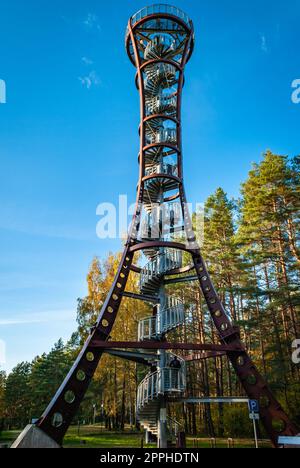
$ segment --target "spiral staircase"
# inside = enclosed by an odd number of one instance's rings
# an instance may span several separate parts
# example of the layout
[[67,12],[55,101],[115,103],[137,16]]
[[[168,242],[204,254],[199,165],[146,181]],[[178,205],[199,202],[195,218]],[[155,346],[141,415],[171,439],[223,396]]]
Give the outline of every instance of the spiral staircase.
[[[147,217],[141,225],[140,236],[141,242],[166,240],[171,234],[175,235],[183,230],[183,223],[171,221],[179,218],[175,205],[166,201],[168,192],[179,190],[178,165],[176,146],[177,146],[177,129],[175,121],[177,110],[177,97],[178,71],[172,64],[156,62],[145,67],[144,76],[145,102],[147,120],[145,128],[145,177],[143,207]],[[185,306],[177,297],[163,295],[163,305],[161,299],[161,290],[166,275],[181,268],[183,263],[182,252],[175,249],[150,247],[143,250],[147,261],[140,274],[140,289],[141,295],[154,298],[158,305],[155,314],[140,321],[138,328],[138,342],[163,341],[166,335],[184,324],[185,318]],[[178,402],[183,398],[186,388],[186,368],[185,361],[177,356],[180,363],[180,369],[172,368],[171,363],[176,356],[171,353],[164,353],[163,362],[159,364],[161,357],[157,355],[157,370],[148,374],[138,387],[137,404],[137,414],[140,424],[149,433],[157,437],[162,399],[169,402]],[[144,49],[144,59],[148,61],[160,59],[172,60],[180,54],[180,48],[172,36],[155,34]],[[180,429],[180,424],[167,417],[167,432],[169,444],[173,443]],[[162,206],[167,214],[166,220],[162,221],[159,213]],[[158,214],[154,211],[158,208]]]
[[[161,397],[172,402],[178,402],[183,398],[186,388],[186,368],[185,361],[178,356],[176,356],[181,365],[180,369],[173,369],[170,365],[175,357],[174,353],[166,353],[165,358],[164,367],[160,367],[157,371],[146,376],[138,388],[137,405],[137,413],[138,419],[142,427],[149,433],[155,436],[158,436],[158,422],[160,415]],[[158,307],[157,314],[145,318],[139,322],[138,329],[138,339],[141,343],[152,341],[162,341],[166,335],[184,324],[185,320],[185,307],[178,297],[171,296],[165,296],[165,307]],[[182,253],[175,250],[161,249],[157,252],[148,253],[152,258],[142,270],[140,280],[140,286],[141,294],[158,298],[161,283],[167,273],[182,266]],[[168,438],[170,446],[174,443],[180,430],[180,424],[168,417]]]
[[[138,387],[137,406],[137,413],[140,424],[146,430],[156,437],[158,434],[158,420],[160,416],[160,398],[163,397],[172,402],[180,401],[185,393],[186,387],[186,374],[185,363],[182,359],[178,358],[181,362],[181,367],[180,371],[167,367],[159,370],[147,376]],[[176,438],[181,427],[179,423],[171,418],[167,418],[168,426],[168,439],[172,444]],[[170,360],[175,356],[168,353],[168,359]]]
[[152,295],[154,296],[158,293],[161,281],[167,273],[177,269],[182,266],[182,254],[180,251],[163,249],[159,252],[153,250],[153,252],[146,251],[148,255],[157,255],[151,259],[149,263],[142,269],[140,279],[140,288],[141,294],[146,295]]
[[[149,433],[155,436],[158,436],[158,422],[160,415],[161,397],[170,402],[177,402],[182,399],[186,390],[186,368],[185,361],[177,355],[176,357],[180,363],[180,369],[175,369],[171,367],[171,363],[175,357],[174,353],[166,353],[164,365],[155,372],[148,374],[138,387],[137,404],[137,413],[138,419],[142,427]],[[166,306],[154,316],[145,318],[139,322],[138,333],[138,337],[140,342],[155,340],[160,341],[164,339],[165,335],[183,325],[185,318],[185,310],[184,305],[177,297],[166,296]],[[171,418],[167,418],[167,422],[168,438],[170,446],[174,443],[181,428],[180,424]]]
[[185,312],[184,305],[179,299],[175,297],[169,296],[167,299],[167,305],[165,309],[161,312],[155,316],[145,318],[139,322],[139,326],[138,337],[139,341],[160,340],[162,339],[164,335],[180,326],[184,323],[185,317]]

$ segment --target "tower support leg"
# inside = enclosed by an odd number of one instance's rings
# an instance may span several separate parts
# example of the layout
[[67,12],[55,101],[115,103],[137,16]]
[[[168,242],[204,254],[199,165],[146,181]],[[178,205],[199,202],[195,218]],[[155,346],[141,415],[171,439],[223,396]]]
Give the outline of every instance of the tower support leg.
[[11,448],[14,449],[31,449],[35,448],[44,449],[58,449],[62,447],[55,442],[55,441],[39,428],[34,425],[28,425],[23,431],[18,438],[14,443]]
[[265,380],[260,373],[243,345],[240,338],[239,331],[232,323],[227,314],[218,294],[215,289],[200,251],[200,250],[193,252],[193,257],[194,263],[201,289],[205,298],[211,316],[222,342],[228,345],[235,345],[241,348],[241,353],[235,353],[227,352],[227,355],[249,399],[257,400],[260,404],[260,414],[261,420],[274,446],[278,448],[278,437],[283,435],[290,436],[296,436],[299,432],[297,428],[290,419],[269,388]]

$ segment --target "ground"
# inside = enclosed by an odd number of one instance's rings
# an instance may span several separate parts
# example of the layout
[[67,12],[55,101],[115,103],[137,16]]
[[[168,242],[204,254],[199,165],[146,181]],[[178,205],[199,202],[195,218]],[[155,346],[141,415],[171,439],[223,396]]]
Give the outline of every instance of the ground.
[[[78,436],[78,427],[71,427],[65,439],[64,446],[66,448],[141,448],[143,434],[127,430],[123,433],[111,432],[104,431],[101,427],[96,425],[97,426],[87,426],[81,427]],[[211,440],[202,438],[188,437],[187,440],[188,448],[211,448]],[[0,445],[5,446],[5,445],[9,446],[16,439],[19,434],[19,431],[11,431],[7,432],[3,432],[0,436]],[[254,448],[254,441],[248,440],[239,440],[235,439],[234,444],[235,448]],[[228,448],[228,439],[217,439],[217,448]],[[265,441],[260,441],[260,448],[270,448],[271,446],[269,442]],[[155,448],[155,444],[149,446],[145,446],[145,448]]]

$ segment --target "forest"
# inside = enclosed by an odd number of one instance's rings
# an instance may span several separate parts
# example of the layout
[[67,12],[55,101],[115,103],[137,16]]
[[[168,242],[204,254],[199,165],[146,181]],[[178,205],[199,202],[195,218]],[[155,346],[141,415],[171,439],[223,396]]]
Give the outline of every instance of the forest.
[[[254,164],[242,185],[239,199],[230,199],[223,189],[219,188],[207,199],[205,207],[205,238],[203,253],[216,286],[231,319],[240,329],[242,338],[255,362],[283,406],[294,421],[300,426],[300,365],[292,361],[293,345],[300,334],[300,156],[292,157],[277,155],[268,150],[259,164]],[[0,420],[2,429],[21,428],[33,419],[39,418],[67,373],[96,320],[110,287],[117,269],[121,253],[114,253],[103,259],[94,258],[87,276],[87,296],[78,300],[77,320],[78,326],[67,344],[59,340],[50,352],[37,357],[31,362],[22,362],[8,375],[0,371]],[[121,430],[129,426],[136,429],[135,406],[137,386],[148,370],[139,365],[104,355],[74,424],[103,422],[108,430]],[[183,404],[168,408],[174,418],[178,420],[189,434],[195,435],[235,437],[249,436],[252,430],[246,406],[239,405],[189,405]],[[188,363],[188,388],[191,396],[244,396],[243,390],[225,356]],[[219,343],[218,338],[197,283],[192,282],[169,286],[186,304],[186,323],[180,331],[172,332],[170,340],[200,343]],[[142,302],[124,298],[112,337],[114,341],[136,341],[138,321],[149,315],[150,308]],[[131,274],[127,290],[138,292],[138,275]]]

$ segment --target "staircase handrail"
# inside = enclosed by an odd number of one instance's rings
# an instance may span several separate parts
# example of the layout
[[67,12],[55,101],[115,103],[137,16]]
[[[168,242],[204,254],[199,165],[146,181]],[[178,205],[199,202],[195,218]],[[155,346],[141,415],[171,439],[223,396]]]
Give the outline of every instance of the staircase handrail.
[[[184,312],[184,303],[178,299],[178,303],[174,302],[174,304],[169,306],[164,309],[156,316],[150,317],[146,317],[139,321],[139,341],[144,341],[145,338],[149,339],[161,336],[163,334],[183,324],[185,319]],[[149,328],[148,326],[149,333],[145,335],[145,324],[146,326],[148,321]],[[177,315],[168,320],[168,314],[172,315],[173,312]]]
[[160,395],[164,395],[168,393],[184,393],[186,389],[186,369],[184,359],[179,358],[182,364],[181,369],[175,369],[170,367],[166,367],[159,370],[146,376],[139,386],[138,388],[137,405],[138,409],[142,408],[152,400]]

